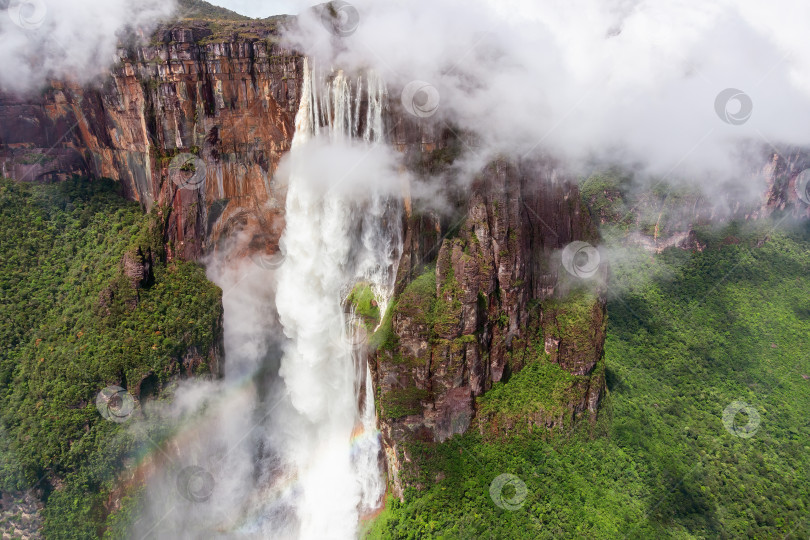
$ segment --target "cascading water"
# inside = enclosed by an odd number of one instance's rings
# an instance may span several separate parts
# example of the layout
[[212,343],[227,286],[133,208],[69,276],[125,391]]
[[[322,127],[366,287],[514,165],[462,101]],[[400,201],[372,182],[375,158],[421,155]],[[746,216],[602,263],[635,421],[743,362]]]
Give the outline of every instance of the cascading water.
[[[281,444],[281,456],[294,466],[299,484],[293,504],[300,523],[300,539],[354,538],[360,513],[377,506],[384,490],[378,459],[380,448],[376,425],[372,384],[367,361],[355,345],[353,316],[344,313],[342,302],[355,284],[362,281],[371,287],[381,311],[387,307],[402,246],[399,230],[399,206],[388,195],[371,188],[361,200],[340,188],[341,170],[328,182],[306,176],[307,143],[321,137],[333,142],[360,138],[369,146],[383,142],[384,85],[372,72],[352,84],[340,70],[328,77],[313,71],[305,60],[302,95],[290,157],[291,169],[286,202],[286,228],[280,243],[286,259],[278,272],[276,307],[287,338],[279,372],[287,388],[292,405],[283,421],[295,424]],[[365,97],[365,114],[361,117],[361,105]]]
[[[202,538],[347,539],[356,537],[360,517],[379,506],[385,487],[379,460],[380,450],[371,373],[360,335],[373,329],[345,303],[348,295],[358,283],[371,289],[382,316],[388,304],[402,248],[400,200],[382,187],[392,163],[364,161],[367,156],[384,155],[383,113],[387,91],[373,72],[349,81],[343,72],[315,73],[305,61],[301,100],[288,165],[286,227],[281,240],[284,263],[275,271],[238,254],[242,236],[236,237],[234,257],[227,251],[209,260],[208,275],[223,288],[225,358],[224,379],[215,382],[187,381],[180,384],[167,417],[177,431],[162,444],[149,438],[157,452],[150,466],[144,506],[135,529],[135,538],[190,539]],[[361,170],[362,188],[347,189],[343,180]],[[333,153],[325,157],[317,152],[326,148]]]

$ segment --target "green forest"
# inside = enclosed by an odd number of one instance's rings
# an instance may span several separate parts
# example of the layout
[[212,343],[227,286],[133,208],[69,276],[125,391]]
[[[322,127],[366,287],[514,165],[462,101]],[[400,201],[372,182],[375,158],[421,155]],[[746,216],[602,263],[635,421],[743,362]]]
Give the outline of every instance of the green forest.
[[[219,345],[222,312],[219,288],[207,281],[203,267],[191,262],[167,261],[162,234],[170,210],[157,208],[148,214],[116,193],[116,182],[76,178],[58,184],[34,185],[0,179],[0,341],[0,487],[3,493],[18,498],[30,491],[45,501],[42,532],[46,538],[91,538],[105,534],[110,492],[120,484],[118,475],[144,448],[144,436],[135,436],[128,426],[139,419],[143,402],[160,397],[161,391],[185,375],[210,374],[209,356]],[[113,385],[128,389],[135,408],[117,422],[105,420],[95,402],[100,390]],[[123,258],[152,253],[152,276],[135,286],[123,272]],[[196,362],[187,361],[195,351]],[[20,519],[12,514],[3,520]]]
[[[810,533],[810,420],[810,354],[807,349],[810,321],[810,230],[762,220],[753,225],[736,223],[699,231],[703,252],[671,248],[656,256],[638,248],[621,247],[621,237],[612,244],[605,360],[609,393],[594,426],[585,422],[563,433],[528,433],[505,440],[484,440],[475,430],[413,453],[421,476],[416,488],[406,490],[404,504],[390,495],[381,514],[364,525],[367,538],[441,538],[807,538]],[[519,372],[503,386],[504,391],[534,374]],[[617,232],[606,228],[607,238]]]

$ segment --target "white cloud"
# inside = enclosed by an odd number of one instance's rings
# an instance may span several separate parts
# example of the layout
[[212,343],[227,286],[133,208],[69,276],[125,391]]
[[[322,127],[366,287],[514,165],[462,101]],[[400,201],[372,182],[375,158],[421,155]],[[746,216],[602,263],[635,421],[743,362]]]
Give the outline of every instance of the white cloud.
[[[810,25],[809,8],[796,1],[782,0],[766,7],[755,1],[707,0],[552,0],[540,3],[529,0],[499,0],[468,2],[456,0],[356,1],[361,21],[355,33],[343,38],[331,37],[317,17],[303,14],[300,31],[290,40],[323,64],[358,69],[371,66],[380,72],[393,90],[415,79],[433,83],[441,94],[440,111],[433,117],[478,133],[489,150],[518,155],[543,149],[577,164],[594,155],[644,161],[652,174],[724,179],[737,174],[732,150],[738,142],[810,144],[806,123],[810,111],[810,55],[803,42]],[[750,96],[754,107],[750,120],[739,126],[723,122],[715,111],[715,97],[726,88],[738,88]]]
[[72,0],[7,0],[5,9],[0,12],[0,41],[2,48],[0,59],[0,90],[20,93],[35,90],[45,84],[48,79],[70,78],[85,83],[107,72],[114,59],[119,38],[127,28],[138,30],[148,38],[156,21],[171,14],[175,6],[174,0]]

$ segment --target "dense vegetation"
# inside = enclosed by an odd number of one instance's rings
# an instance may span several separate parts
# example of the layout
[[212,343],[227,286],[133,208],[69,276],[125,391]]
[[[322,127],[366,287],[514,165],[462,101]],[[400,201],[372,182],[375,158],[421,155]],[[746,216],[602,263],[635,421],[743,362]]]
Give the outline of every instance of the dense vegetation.
[[[473,429],[440,445],[415,446],[413,456],[420,469],[419,486],[406,491],[404,504],[390,497],[383,513],[366,527],[370,538],[803,538],[810,535],[810,437],[810,356],[807,352],[810,318],[810,230],[777,230],[763,220],[755,226],[732,225],[699,233],[704,252],[669,249],[654,257],[640,249],[624,249],[612,263],[606,360],[609,394],[596,425],[581,424],[572,432],[543,437],[536,433],[490,441]],[[749,404],[751,408],[724,424],[724,411],[737,400]],[[519,373],[501,388],[538,377],[542,364],[521,378]],[[751,432],[740,431],[750,421]]]
[[[612,249],[605,365],[610,393],[595,424],[581,423],[570,431],[519,433],[505,439],[473,429],[440,445],[415,444],[410,448],[417,476],[403,503],[389,496],[385,510],[364,532],[372,538],[803,538],[810,535],[810,356],[807,352],[810,318],[810,227],[790,229],[762,221],[697,231],[701,252],[670,248],[655,256],[639,248]],[[96,408],[96,394],[107,385],[125,386],[142,404],[185,373],[208,373],[207,354],[217,346],[221,309],[218,290],[196,264],[164,260],[162,229],[169,209],[144,214],[138,206],[117,196],[113,182],[76,179],[56,185],[31,185],[0,181],[0,491],[18,498],[29,488],[45,499],[43,533],[49,538],[117,537],[129,518],[127,486],[117,474],[149,445],[128,424],[105,421]],[[546,361],[528,365],[477,401],[480,414],[532,412],[537,400],[566,389],[573,377]],[[421,316],[432,329],[456,308],[435,299],[435,270],[431,268],[410,284],[386,313],[371,342],[382,348],[395,346],[390,315],[397,310]],[[674,231],[680,220],[625,218],[627,208],[614,183],[601,178],[584,192],[608,218],[605,237],[618,238],[636,226],[653,235],[666,221]],[[542,310],[558,310],[559,331],[580,329],[589,301],[542,305]],[[368,286],[358,285],[348,300],[371,331],[381,316]],[[152,253],[154,275],[136,287],[123,271],[123,261]],[[405,414],[417,395],[398,395],[381,409],[393,417]],[[739,401],[751,406],[731,419],[724,412]],[[123,506],[110,516],[111,501],[123,496]]]
[[249,17],[239,14],[231,10],[217,6],[203,0],[178,0],[178,15],[183,18],[218,20],[246,21],[251,20]]
[[[277,35],[283,26],[291,22],[295,17],[288,15],[273,15],[263,18],[254,19],[225,8],[217,6],[203,0],[178,0],[178,7],[175,14],[175,18],[195,26],[201,25],[211,30],[213,34],[201,40],[201,43],[226,42],[236,39],[252,40],[267,38],[268,34]],[[268,8],[268,13],[274,10]]]
[[[221,322],[220,290],[205,279],[203,268],[188,262],[165,262],[162,232],[168,209],[144,214],[138,205],[116,195],[113,181],[76,179],[53,185],[29,185],[0,179],[0,438],[0,491],[19,494],[31,488],[46,500],[43,532],[50,538],[87,538],[102,534],[110,497],[123,463],[139,448],[125,424],[103,420],[96,406],[96,395],[108,385],[120,385],[142,401],[156,396],[162,387],[182,374],[208,372],[209,352],[217,349]],[[154,273],[140,287],[124,274],[122,261],[151,253]]]

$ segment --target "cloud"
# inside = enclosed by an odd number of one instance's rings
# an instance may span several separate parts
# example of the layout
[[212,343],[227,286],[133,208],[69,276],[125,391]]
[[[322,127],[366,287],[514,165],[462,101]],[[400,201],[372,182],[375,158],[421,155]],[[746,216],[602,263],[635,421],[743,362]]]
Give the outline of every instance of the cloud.
[[0,59],[0,91],[23,93],[37,90],[46,84],[49,79],[71,79],[83,84],[107,73],[114,62],[119,39],[130,32],[148,39],[157,21],[171,15],[175,8],[175,0],[0,0],[0,41],[2,48]]
[[314,193],[324,196],[328,193],[354,196],[359,199],[368,192],[368,188],[373,188],[379,192],[396,195],[401,192],[403,180],[398,170],[399,156],[391,147],[380,145],[369,145],[349,139],[336,140],[320,137],[304,142],[298,150],[307,156],[306,160],[293,160],[290,154],[286,154],[281,161],[275,175],[280,182],[286,182],[291,174],[296,174],[313,189]]
[[[375,68],[388,83],[393,98],[413,80],[425,81],[437,88],[441,102],[435,114],[422,121],[443,122],[477,134],[484,153],[516,156],[548,153],[578,165],[598,160],[645,164],[647,173],[672,180],[687,177],[716,182],[740,175],[738,146],[741,140],[761,146],[810,143],[806,122],[810,109],[810,55],[805,45],[810,8],[795,1],[781,0],[766,7],[755,1],[708,0],[554,0],[541,3],[525,0],[466,2],[456,0],[356,1],[360,21],[353,33],[340,38],[329,32],[316,12],[303,12],[298,30],[287,35],[288,41],[324,65],[335,65],[350,69]],[[714,105],[719,94],[729,88],[739,89],[752,105],[750,117],[737,124],[727,122]],[[720,111],[735,116],[746,100],[729,99]]]

